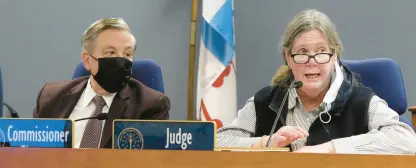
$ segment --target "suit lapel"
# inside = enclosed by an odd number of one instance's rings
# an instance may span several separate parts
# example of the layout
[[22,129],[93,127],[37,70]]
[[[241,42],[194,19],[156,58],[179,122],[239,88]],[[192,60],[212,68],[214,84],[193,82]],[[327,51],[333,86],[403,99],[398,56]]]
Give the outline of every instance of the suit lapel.
[[109,110],[108,117],[108,118],[105,123],[102,137],[101,141],[100,148],[104,148],[104,147],[110,139],[112,135],[113,120],[116,119],[120,119],[123,113],[126,111],[128,103],[130,97],[130,93],[131,91],[128,85],[120,91],[114,98]]
[[87,84],[88,78],[86,78],[86,80],[80,83],[71,89],[65,94],[62,97],[55,107],[57,108],[53,110],[54,112],[52,118],[69,118],[70,115],[78,101],[81,95]]

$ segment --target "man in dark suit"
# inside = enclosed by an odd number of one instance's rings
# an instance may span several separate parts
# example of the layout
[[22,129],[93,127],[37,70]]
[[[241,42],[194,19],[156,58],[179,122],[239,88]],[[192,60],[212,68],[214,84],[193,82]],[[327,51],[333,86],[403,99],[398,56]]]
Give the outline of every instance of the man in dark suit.
[[132,58],[136,48],[136,41],[127,24],[122,18],[106,18],[97,21],[90,26],[84,33],[81,38],[82,48],[82,58],[84,66],[91,74],[89,77],[83,77],[68,81],[51,82],[44,85],[39,94],[37,100],[33,115],[34,118],[67,118],[75,120],[81,118],[95,116],[101,113],[107,113],[108,118],[106,121],[96,120],[86,120],[75,122],[75,148],[111,148],[112,122],[115,119],[135,119],[158,120],[167,120],[169,117],[170,103],[168,98],[163,94],[144,85],[140,82],[134,79],[130,78],[131,74]]

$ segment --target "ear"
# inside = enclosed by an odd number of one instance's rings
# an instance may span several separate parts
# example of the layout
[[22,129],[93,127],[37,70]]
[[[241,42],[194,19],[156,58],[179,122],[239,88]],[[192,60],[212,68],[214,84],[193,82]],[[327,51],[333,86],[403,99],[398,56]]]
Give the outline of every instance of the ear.
[[283,50],[283,52],[285,60],[284,60],[286,65],[288,65],[288,61],[290,58],[290,52],[288,48],[284,47]]
[[341,63],[337,54],[335,52],[331,59],[333,60],[334,64],[334,73],[335,71],[336,67],[335,69],[335,64],[339,64],[337,65],[341,66]]
[[340,61],[337,59],[339,59],[337,54],[335,52],[333,56],[332,57],[334,58],[331,58],[335,60],[333,61]]
[[90,72],[91,70],[89,63],[89,58],[90,58],[88,53],[85,51],[83,51],[82,54],[82,58],[83,64],[86,70]]

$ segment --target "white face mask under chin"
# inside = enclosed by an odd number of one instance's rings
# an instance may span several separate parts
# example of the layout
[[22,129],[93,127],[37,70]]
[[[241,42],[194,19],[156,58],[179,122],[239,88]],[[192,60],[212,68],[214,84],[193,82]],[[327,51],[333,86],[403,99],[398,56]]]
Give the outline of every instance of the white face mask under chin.
[[[321,122],[326,124],[330,122],[332,118],[332,117],[329,113],[330,109],[332,108],[331,105],[332,103],[335,99],[341,86],[344,79],[344,78],[341,67],[339,66],[338,61],[335,61],[334,65],[335,67],[335,72],[333,72],[332,80],[331,85],[323,100],[324,105],[324,109],[319,115]],[[323,119],[322,115],[327,115],[328,117],[327,121]],[[334,75],[335,73],[335,78],[333,77]]]

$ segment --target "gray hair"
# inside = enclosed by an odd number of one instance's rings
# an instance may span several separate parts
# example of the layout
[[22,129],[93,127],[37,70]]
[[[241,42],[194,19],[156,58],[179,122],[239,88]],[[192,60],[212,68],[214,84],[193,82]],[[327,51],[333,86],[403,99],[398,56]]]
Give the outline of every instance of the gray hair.
[[81,41],[82,46],[83,50],[91,51],[93,47],[93,43],[100,33],[106,30],[111,29],[126,30],[130,32],[130,29],[127,23],[121,18],[106,18],[98,20],[97,21],[90,25],[86,31],[82,34]]

